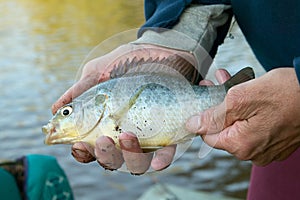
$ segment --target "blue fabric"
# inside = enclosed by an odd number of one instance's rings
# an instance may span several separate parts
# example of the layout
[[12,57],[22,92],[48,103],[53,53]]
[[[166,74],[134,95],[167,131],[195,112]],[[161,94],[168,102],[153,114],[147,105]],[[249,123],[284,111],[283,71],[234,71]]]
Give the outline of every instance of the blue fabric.
[[[230,0],[145,0],[144,6],[145,8],[145,13],[146,23],[142,26],[138,32],[138,38],[142,35],[145,30],[150,29],[159,32],[172,28],[179,20],[180,16],[184,10],[189,4],[194,3],[199,3],[208,5],[209,4],[230,4]],[[209,53],[211,57],[214,57],[217,51],[218,46],[223,43],[225,37],[228,30],[230,26],[230,19],[224,25],[218,28],[217,33],[218,36],[212,47],[211,51]],[[227,11],[231,14],[232,15],[231,11]]]
[[138,33],[138,37],[140,37],[144,31],[151,28],[157,31],[161,31],[163,30],[158,28],[162,28],[169,29],[171,28],[178,22],[179,18],[183,11],[188,5],[192,3],[205,4],[205,5],[212,4],[230,4],[230,0],[145,0],[144,3],[145,13],[145,17],[146,21],[145,23],[141,28]]
[[297,75],[299,84],[300,84],[300,57],[296,57],[293,61],[293,66],[295,67],[296,75]]
[[294,58],[300,55],[300,39],[299,35],[300,31],[300,0],[289,0],[288,2],[280,0],[249,0],[245,1],[237,0],[232,0],[233,10],[239,25],[257,58],[267,71],[280,67],[292,67]]
[[194,0],[191,2],[196,3],[202,4],[206,5],[217,4],[231,4],[231,0]]
[[187,5],[191,3],[193,1],[191,0],[145,0],[144,4],[145,12],[145,16],[146,22],[141,28],[138,33],[138,37],[140,37],[144,31],[148,28],[154,29],[157,28],[170,28],[174,26],[178,21],[181,14]]
[[[294,66],[297,72],[298,80],[300,80],[300,72],[298,59],[294,60],[294,58],[300,55],[300,0],[291,0],[287,2],[280,0],[249,0],[245,1],[239,0],[196,0],[192,1],[172,0],[156,0],[158,1],[145,0],[146,23],[142,27],[139,36],[141,35],[145,27],[154,27],[171,28],[177,23],[182,12],[190,3],[213,4],[222,3],[227,4],[231,2],[234,14],[248,42],[257,58],[267,71],[280,67],[290,67]],[[218,34],[218,40],[223,41],[224,34]],[[226,30],[226,26],[222,31]],[[215,43],[219,44],[220,42]]]

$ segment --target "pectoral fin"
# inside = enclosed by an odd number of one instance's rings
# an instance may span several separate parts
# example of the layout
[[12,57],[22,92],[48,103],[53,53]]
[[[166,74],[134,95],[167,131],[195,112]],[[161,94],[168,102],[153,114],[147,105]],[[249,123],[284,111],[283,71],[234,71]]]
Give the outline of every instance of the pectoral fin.
[[130,109],[136,102],[142,92],[143,92],[147,85],[144,85],[140,87],[136,93],[132,96],[131,97],[128,102],[128,104],[125,103],[123,107],[122,107],[113,114],[112,117],[117,121],[123,117],[123,116],[127,114],[127,113]]

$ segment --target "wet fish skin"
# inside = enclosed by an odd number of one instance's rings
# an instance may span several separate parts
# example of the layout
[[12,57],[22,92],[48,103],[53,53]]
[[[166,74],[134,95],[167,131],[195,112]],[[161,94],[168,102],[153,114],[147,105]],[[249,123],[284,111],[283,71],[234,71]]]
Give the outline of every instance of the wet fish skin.
[[254,78],[254,71],[250,68],[244,68],[223,85],[211,86],[200,86],[192,85],[186,80],[180,76],[154,73],[142,73],[115,78],[99,84],[95,86],[78,97],[71,103],[59,109],[47,125],[43,126],[42,130],[46,135],[45,144],[71,144],[82,141],[90,144],[94,147],[96,139],[100,136],[103,135],[110,136],[119,147],[119,142],[118,137],[121,132],[132,132],[136,134],[139,140],[142,149],[157,149],[168,145],[181,143],[189,140],[196,135],[188,132],[185,128],[185,122],[191,116],[220,103],[223,101],[227,90],[234,85],[250,80]]

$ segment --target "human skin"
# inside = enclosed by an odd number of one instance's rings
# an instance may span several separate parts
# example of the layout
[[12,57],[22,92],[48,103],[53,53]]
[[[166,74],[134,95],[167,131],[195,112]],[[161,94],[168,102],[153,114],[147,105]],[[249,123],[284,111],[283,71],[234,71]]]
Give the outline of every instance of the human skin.
[[294,68],[289,68],[281,68],[275,69],[256,79],[238,85],[230,89],[227,94],[224,101],[219,105],[209,109],[190,118],[186,124],[187,130],[201,135],[205,142],[209,145],[215,148],[222,149],[232,154],[241,160],[251,160],[255,165],[264,166],[274,161],[280,161],[284,160],[296,150],[300,144],[300,89]]

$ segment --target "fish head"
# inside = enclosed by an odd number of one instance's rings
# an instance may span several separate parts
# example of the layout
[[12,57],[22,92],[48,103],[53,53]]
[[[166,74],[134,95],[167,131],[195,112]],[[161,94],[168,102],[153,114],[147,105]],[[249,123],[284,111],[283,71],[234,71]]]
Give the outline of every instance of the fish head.
[[42,127],[42,133],[46,134],[45,143],[49,145],[54,144],[73,144],[81,141],[95,129],[95,127],[99,125],[101,120],[103,117],[105,112],[107,97],[107,95],[101,94],[93,97],[83,99],[75,100],[71,103],[64,106],[57,111],[47,124]]
[[41,127],[43,132],[46,136],[45,143],[48,144],[67,143],[71,143],[72,141],[77,139],[79,135],[76,126],[76,121],[74,111],[74,105],[75,104],[71,103],[66,105],[59,109],[56,113],[45,126]]

